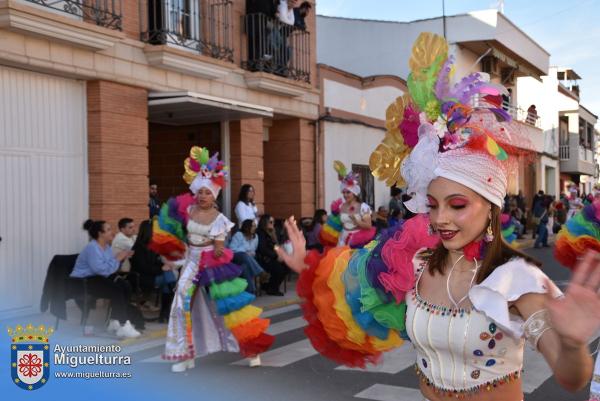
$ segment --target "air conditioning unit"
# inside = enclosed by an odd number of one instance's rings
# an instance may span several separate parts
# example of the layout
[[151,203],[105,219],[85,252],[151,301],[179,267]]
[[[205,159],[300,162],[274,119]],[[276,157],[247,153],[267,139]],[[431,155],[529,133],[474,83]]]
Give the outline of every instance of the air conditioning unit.
[[488,74],[496,76],[500,76],[499,65],[497,58],[490,56],[486,56],[488,57],[484,57],[481,61],[481,68],[482,72],[488,73]]

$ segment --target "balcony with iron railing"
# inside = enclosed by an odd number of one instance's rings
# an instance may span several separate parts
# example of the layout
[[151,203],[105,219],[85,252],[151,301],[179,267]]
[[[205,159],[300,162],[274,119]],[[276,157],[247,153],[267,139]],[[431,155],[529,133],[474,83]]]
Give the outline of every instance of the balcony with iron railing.
[[305,83],[310,83],[311,67],[311,41],[310,32],[279,21],[264,14],[257,13],[244,15],[242,38],[242,56],[242,68],[252,72],[262,72]]
[[234,62],[232,14],[232,0],[141,0],[141,40],[152,45],[165,45],[230,62]]
[[121,0],[22,0],[26,3],[30,3],[47,9],[50,11],[57,12],[87,22],[106,28],[118,30],[122,30],[122,4]]

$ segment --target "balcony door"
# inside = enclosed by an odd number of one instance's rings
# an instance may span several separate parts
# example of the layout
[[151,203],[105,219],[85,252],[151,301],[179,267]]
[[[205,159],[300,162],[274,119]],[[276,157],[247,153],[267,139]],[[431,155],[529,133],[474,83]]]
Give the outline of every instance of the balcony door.
[[166,40],[166,44],[176,47],[201,51],[200,44],[200,0],[162,0],[160,7],[155,7],[156,13],[161,15],[156,15],[160,21],[161,29]]

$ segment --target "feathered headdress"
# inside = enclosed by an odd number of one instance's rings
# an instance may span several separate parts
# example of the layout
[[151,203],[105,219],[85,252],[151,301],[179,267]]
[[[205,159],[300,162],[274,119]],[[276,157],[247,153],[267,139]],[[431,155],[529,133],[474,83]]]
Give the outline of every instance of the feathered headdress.
[[511,121],[511,117],[502,107],[502,96],[508,93],[503,86],[489,82],[487,74],[473,73],[451,84],[454,71],[454,58],[448,55],[448,45],[444,38],[432,33],[421,33],[413,46],[409,65],[411,70],[407,82],[409,91],[389,106],[386,112],[386,124],[387,132],[384,139],[371,155],[369,164],[374,176],[390,185],[408,186],[407,192],[414,197],[407,205],[414,213],[426,212],[426,191],[431,180],[437,177],[444,177],[467,186],[501,207],[506,187],[506,176],[505,169],[500,162],[508,159],[508,154],[498,142],[508,143],[508,127],[502,126]]
[[195,194],[203,187],[207,188],[211,191],[215,198],[218,196],[220,189],[225,186],[228,175],[228,168],[222,161],[218,160],[218,153],[213,154],[213,156],[209,158],[209,152],[207,148],[195,146],[190,149],[190,157],[186,158],[184,162],[185,172],[183,176],[184,181],[190,186],[190,190]]
[[348,171],[344,164],[341,161],[337,160],[334,163],[334,168],[338,175],[338,179],[340,182],[340,191],[348,190],[357,196],[359,196],[361,192],[359,181],[359,176],[351,171]]

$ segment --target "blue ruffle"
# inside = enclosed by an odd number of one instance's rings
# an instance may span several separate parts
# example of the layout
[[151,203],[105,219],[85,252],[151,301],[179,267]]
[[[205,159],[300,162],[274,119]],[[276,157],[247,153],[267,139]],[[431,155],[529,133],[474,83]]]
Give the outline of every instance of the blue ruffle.
[[220,299],[216,301],[217,310],[220,315],[225,315],[240,309],[254,301],[255,297],[256,296],[252,294],[244,291],[237,295],[225,298]]

